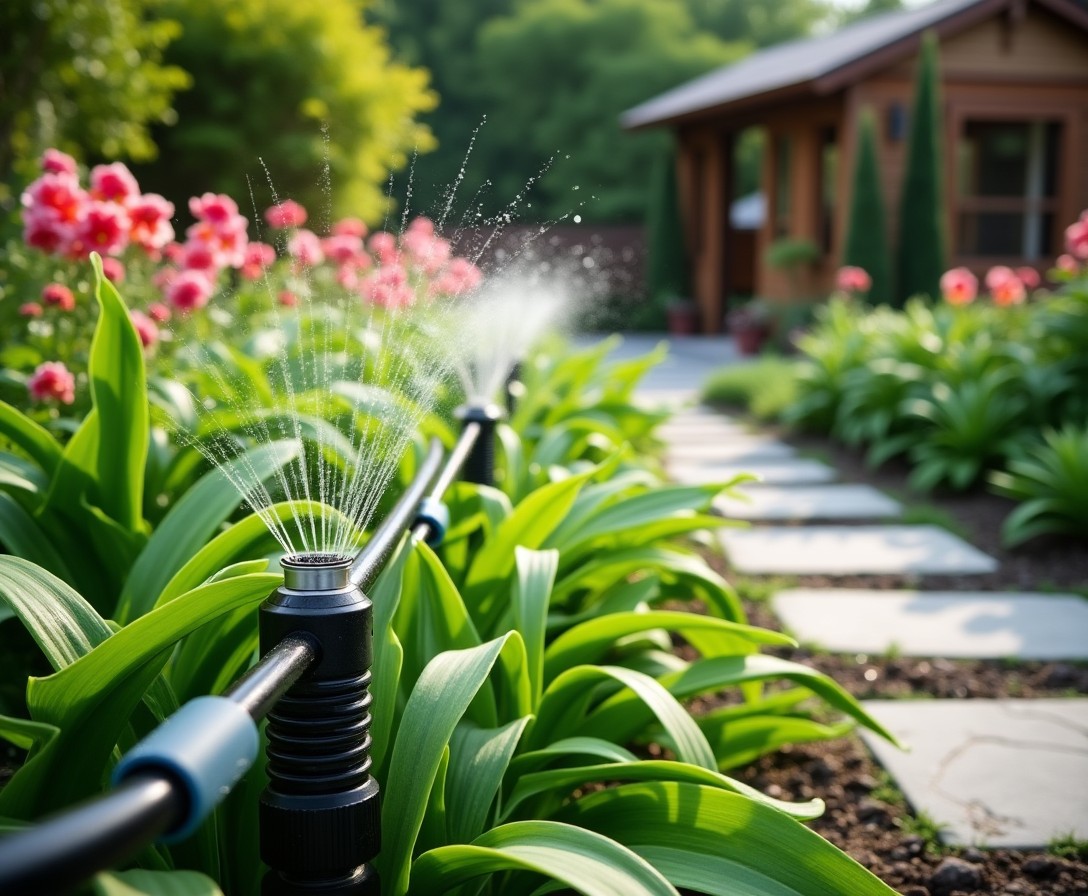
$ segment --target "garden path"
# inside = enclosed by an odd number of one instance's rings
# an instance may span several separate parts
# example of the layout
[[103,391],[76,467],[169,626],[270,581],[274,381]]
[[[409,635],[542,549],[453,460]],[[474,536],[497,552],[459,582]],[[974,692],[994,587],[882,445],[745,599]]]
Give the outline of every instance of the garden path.
[[[715,506],[726,515],[753,521],[752,528],[723,530],[720,537],[733,568],[745,574],[774,575],[821,573],[834,576],[882,572],[975,574],[993,570],[997,561],[940,527],[895,523],[901,508],[888,497],[866,486],[834,483],[835,469],[814,459],[798,457],[787,444],[748,431],[737,421],[697,405],[699,387],[712,369],[740,360],[728,339],[673,340],[668,359],[648,377],[639,400],[673,410],[673,417],[660,429],[672,478],[691,483],[722,481],[741,471],[757,473],[762,482],[742,488],[749,501],[723,496]],[[1036,848],[1065,835],[1088,836],[1088,700],[927,700],[866,702],[867,708],[912,748],[905,753],[872,736],[862,735],[913,805],[944,826],[941,837],[949,844]],[[867,591],[828,588],[784,591],[772,598],[772,607],[796,638],[834,652],[1010,659],[1088,659],[1088,604],[1078,596],[973,592]],[[659,339],[639,336],[624,343],[623,356],[634,356],[653,347]]]

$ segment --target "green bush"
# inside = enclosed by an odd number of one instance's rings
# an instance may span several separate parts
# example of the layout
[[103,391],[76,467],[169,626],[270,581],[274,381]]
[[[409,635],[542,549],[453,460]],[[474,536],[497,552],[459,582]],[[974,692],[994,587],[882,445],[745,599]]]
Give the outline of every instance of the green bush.
[[800,365],[799,361],[774,355],[765,355],[749,363],[732,365],[715,372],[702,388],[702,398],[703,402],[742,406],[758,420],[769,421],[779,420],[796,401],[799,395],[798,376]]
[[860,116],[857,143],[857,154],[854,172],[847,232],[843,258],[843,265],[860,267],[870,275],[872,285],[867,295],[873,303],[890,301],[893,296],[893,285],[891,259],[886,230],[887,220],[881,186],[876,145],[876,128],[875,117],[870,109],[865,109]]

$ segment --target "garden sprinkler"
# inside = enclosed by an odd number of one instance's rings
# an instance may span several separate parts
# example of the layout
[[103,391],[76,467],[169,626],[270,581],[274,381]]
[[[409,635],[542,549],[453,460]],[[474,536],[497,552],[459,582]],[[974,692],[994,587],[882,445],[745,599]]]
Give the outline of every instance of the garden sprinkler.
[[313,553],[288,556],[281,562],[285,579],[260,608],[260,640],[263,653],[289,637],[310,639],[318,657],[299,681],[279,699],[267,717],[267,768],[269,783],[260,800],[260,855],[269,868],[262,885],[262,896],[299,896],[318,893],[327,896],[379,896],[378,875],[369,865],[381,849],[379,784],[371,775],[371,675],[373,622],[372,603],[363,590],[371,586],[406,528],[414,522],[418,505],[435,476],[442,459],[442,447],[435,442],[413,482],[358,556]]
[[523,369],[522,361],[518,361],[513,365],[505,383],[505,390],[506,408],[508,417],[513,417],[516,412],[518,402],[526,395],[526,386],[521,380]]
[[464,405],[455,410],[455,417],[462,422],[462,436],[468,436],[473,429],[477,430],[471,449],[465,462],[463,477],[465,481],[477,484],[492,486],[494,481],[496,424],[506,416],[502,409],[494,403]]

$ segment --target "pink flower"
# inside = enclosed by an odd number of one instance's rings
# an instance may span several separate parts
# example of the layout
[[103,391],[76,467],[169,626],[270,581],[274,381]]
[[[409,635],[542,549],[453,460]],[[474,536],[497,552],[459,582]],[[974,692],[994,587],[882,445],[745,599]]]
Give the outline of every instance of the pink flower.
[[1065,232],[1066,247],[1069,255],[1082,260],[1088,259],[1088,209],[1080,215],[1080,219],[1068,227]]
[[241,269],[242,276],[247,279],[253,280],[257,279],[262,275],[263,271],[273,264],[276,258],[275,249],[270,245],[260,242],[252,241],[247,244]]
[[463,258],[454,258],[446,269],[440,273],[431,286],[431,293],[435,295],[456,296],[470,292],[478,286],[482,279],[482,273],[476,265]]
[[277,296],[277,300],[278,304],[284,307],[295,307],[298,303],[298,298],[296,294],[289,290],[280,290]]
[[284,228],[299,227],[307,221],[307,213],[304,207],[293,200],[288,199],[270,207],[264,213],[265,219],[270,226],[276,228]]
[[361,238],[365,236],[368,230],[364,222],[357,218],[351,217],[340,219],[335,223],[331,230],[331,234],[335,236],[353,236]]
[[30,395],[34,400],[41,401],[55,399],[66,404],[72,404],[74,400],[74,377],[62,362],[55,361],[40,363],[28,381],[28,388]]
[[48,209],[44,209],[26,213],[24,220],[23,238],[27,245],[47,253],[59,253],[65,250],[74,237],[74,225],[64,223],[55,213]]
[[180,261],[184,269],[202,271],[212,278],[221,268],[217,254],[213,245],[209,242],[196,239],[192,239],[184,245]]
[[389,308],[403,307],[412,304],[414,294],[408,283],[407,272],[397,264],[379,268],[364,280],[361,285],[361,290],[364,297],[371,302],[382,307]]
[[1035,268],[1027,266],[1017,267],[1015,271],[1016,276],[1028,290],[1035,290],[1041,285],[1041,277],[1039,273]]
[[144,348],[152,347],[158,340],[159,331],[155,322],[149,317],[139,310],[130,310],[130,317],[137,333]]
[[118,254],[127,246],[130,223],[126,210],[116,204],[92,200],[87,206],[85,215],[77,230],[74,242],[68,249],[68,254],[74,257],[84,257],[94,250],[102,254]]
[[352,263],[363,251],[363,244],[360,236],[347,234],[336,234],[321,241],[322,248],[325,256],[339,264]]
[[[426,227],[410,228],[403,237],[401,243],[413,265],[429,275],[433,275],[447,264],[450,257],[451,249],[449,242],[433,235],[433,225],[431,225],[432,233],[428,233]],[[428,219],[416,219],[414,224]]]
[[857,294],[866,293],[871,289],[872,283],[871,278],[865,270],[856,266],[843,266],[837,271],[836,282],[837,289],[848,294]]
[[162,291],[167,291],[176,278],[179,273],[177,269],[170,266],[163,266],[152,275],[152,284]]
[[245,248],[248,243],[246,232],[248,221],[240,215],[235,215],[217,223],[202,219],[187,229],[187,246],[199,245],[213,255],[215,268],[242,267],[245,261]]
[[44,152],[42,158],[42,168],[45,173],[77,175],[77,164],[73,157],[55,148],[47,148]]
[[74,310],[76,304],[74,296],[70,289],[62,284],[58,283],[51,283],[44,287],[42,293],[42,300],[45,305],[55,307],[62,311],[67,312]]
[[228,225],[234,218],[239,217],[237,204],[228,196],[224,194],[215,194],[208,192],[199,197],[191,197],[189,201],[189,208],[192,215],[199,220],[218,226]]
[[988,289],[992,289],[1010,279],[1016,279],[1016,275],[1010,267],[1002,265],[998,265],[990,268],[985,277],[985,284]]
[[998,281],[990,288],[991,295],[995,304],[1005,306],[1024,303],[1026,296],[1026,288],[1019,278],[1014,276]]
[[1071,255],[1067,254],[1063,254],[1056,259],[1055,266],[1057,269],[1068,273],[1075,273],[1079,268],[1078,261]]
[[18,311],[21,316],[31,318],[40,317],[43,313],[43,308],[38,302],[28,302],[20,305]]
[[435,226],[431,220],[424,216],[418,216],[409,223],[406,234],[419,234],[430,237],[435,236]]
[[392,234],[383,231],[372,234],[369,240],[369,249],[378,258],[380,265],[392,265],[399,262],[396,239]]
[[124,282],[125,276],[125,269],[122,263],[118,259],[111,257],[106,257],[102,259],[103,274],[111,283],[118,284]]
[[162,250],[174,239],[175,233],[170,221],[175,211],[174,205],[158,194],[148,193],[133,199],[128,206],[130,221],[130,241],[146,250]]
[[301,229],[293,233],[287,244],[287,251],[301,266],[315,266],[325,260],[320,239],[311,230]]
[[117,162],[111,164],[95,166],[90,173],[91,197],[101,201],[118,203],[123,205],[139,196],[139,187],[135,178],[129,170],[123,163]]
[[940,287],[944,300],[950,304],[957,305],[964,305],[973,302],[977,295],[978,289],[978,281],[976,276],[966,268],[961,267],[948,270],[940,278]]
[[88,197],[85,191],[81,188],[75,175],[70,173],[46,173],[31,183],[21,195],[22,205],[33,213],[49,209],[57,223],[74,224],[80,220]]
[[162,303],[152,303],[148,308],[147,313],[151,320],[157,323],[163,323],[169,321],[172,315],[169,307]]
[[189,269],[178,272],[173,278],[167,288],[166,298],[174,308],[182,312],[190,312],[206,305],[214,290],[212,282],[205,273],[198,270]]

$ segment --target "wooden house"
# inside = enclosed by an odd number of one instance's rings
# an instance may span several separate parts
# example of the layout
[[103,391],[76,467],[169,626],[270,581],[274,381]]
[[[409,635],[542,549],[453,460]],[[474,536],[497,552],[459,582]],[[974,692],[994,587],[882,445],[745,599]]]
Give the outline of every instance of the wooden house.
[[[1061,250],[1062,231],[1088,203],[1088,8],[1073,0],[938,0],[928,5],[872,16],[833,33],[771,47],[664,93],[624,113],[623,125],[630,129],[669,127],[675,131],[679,148],[678,177],[695,292],[704,332],[720,332],[728,296],[748,293],[782,300],[798,290],[797,281],[767,264],[766,249],[779,238],[807,239],[818,246],[821,257],[806,270],[801,292],[811,296],[828,293],[843,255],[859,112],[870,107],[878,120],[878,150],[891,244],[898,238],[895,230],[921,36],[929,31],[938,36],[949,266],[963,265],[980,271],[995,263],[1045,268]],[[739,135],[752,126],[766,130],[761,180],[766,212],[754,239],[731,226],[729,210],[736,199],[734,154]]]

